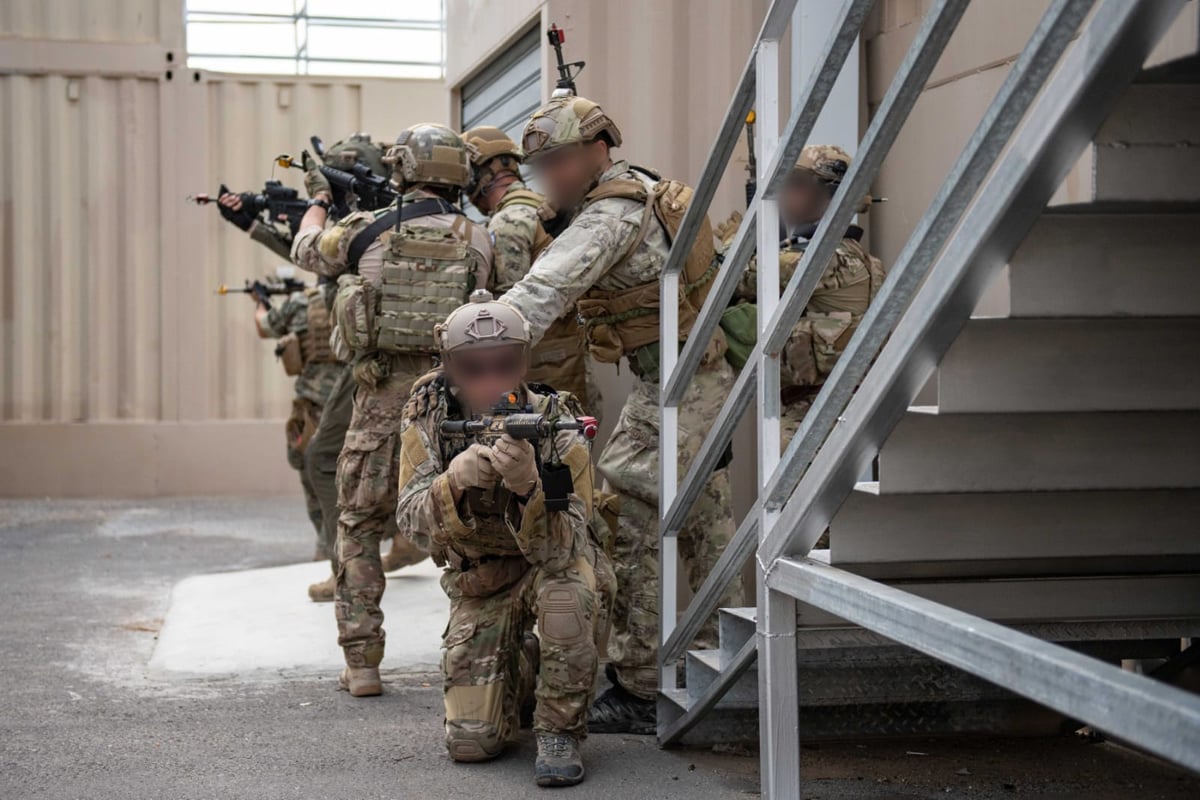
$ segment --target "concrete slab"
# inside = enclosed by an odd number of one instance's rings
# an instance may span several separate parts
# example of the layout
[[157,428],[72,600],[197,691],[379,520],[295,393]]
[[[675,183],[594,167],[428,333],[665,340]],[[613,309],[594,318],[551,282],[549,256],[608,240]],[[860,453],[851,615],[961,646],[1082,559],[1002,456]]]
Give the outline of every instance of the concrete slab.
[[[328,564],[319,561],[280,567],[200,575],[183,579],[174,586],[163,626],[149,664],[149,672],[178,677],[251,676],[262,674],[325,672],[339,670],[344,664],[341,649],[337,646],[333,604],[309,602],[305,588],[328,575]],[[390,575],[382,604],[386,628],[392,628],[383,667],[394,672],[430,672],[440,669],[440,641],[448,616],[448,601],[437,582],[441,572],[430,560]]]

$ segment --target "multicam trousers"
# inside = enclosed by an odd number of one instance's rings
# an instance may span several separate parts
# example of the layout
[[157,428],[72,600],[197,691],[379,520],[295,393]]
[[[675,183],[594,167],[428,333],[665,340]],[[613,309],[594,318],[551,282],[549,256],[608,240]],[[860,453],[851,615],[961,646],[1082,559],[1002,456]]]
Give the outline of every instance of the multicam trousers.
[[[338,506],[337,556],[335,608],[340,642],[348,667],[378,667],[384,650],[383,614],[379,605],[386,585],[380,558],[380,540],[395,534],[400,449],[399,432],[401,414],[415,380],[431,368],[428,357],[398,356],[391,358],[390,372],[374,386],[358,385],[354,393],[352,417],[337,465]],[[397,536],[392,546],[416,548],[406,540]]]
[[[614,433],[598,459],[597,468],[611,490],[620,495],[620,517],[612,554],[618,586],[608,652],[622,686],[642,699],[654,699],[658,685],[657,652],[659,633],[659,551],[658,506],[659,498],[658,407],[659,385],[635,379],[633,389],[623,408]],[[679,535],[678,545],[690,588],[697,590],[734,534],[730,486],[726,470],[719,470],[712,475]],[[680,475],[685,474],[726,397],[734,376],[728,364],[720,355],[701,365],[679,409]],[[699,647],[714,647],[718,641],[715,615],[696,636]],[[728,587],[721,605],[738,605],[743,597],[740,577]]]
[[530,668],[522,650],[522,640],[536,620],[540,643],[540,663],[536,681],[534,731],[586,735],[586,715],[592,701],[598,662],[598,649],[606,624],[605,616],[616,584],[605,556],[597,549],[558,573],[531,566],[514,585],[487,596],[464,596],[459,588],[459,571],[446,570],[441,583],[451,601],[450,617],[443,640],[443,659],[446,747],[455,760],[472,761],[494,757],[516,736],[522,687]]
[[348,364],[342,370],[332,388],[321,414],[317,429],[304,454],[304,473],[320,506],[322,524],[317,543],[329,556],[333,570],[337,572],[336,539],[338,520],[336,466],[352,416],[355,383]]
[[322,547],[323,511],[316,490],[305,468],[306,452],[313,436],[321,410],[316,404],[309,400],[298,398],[294,401],[292,414],[285,427],[286,443],[286,457],[289,465],[299,473],[307,514],[316,531],[318,548]]

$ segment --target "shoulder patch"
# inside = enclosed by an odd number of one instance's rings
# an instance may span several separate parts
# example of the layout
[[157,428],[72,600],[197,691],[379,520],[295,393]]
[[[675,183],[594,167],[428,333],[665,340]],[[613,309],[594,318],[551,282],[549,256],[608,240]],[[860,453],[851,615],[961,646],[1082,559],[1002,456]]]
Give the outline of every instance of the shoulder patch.
[[346,234],[346,228],[339,224],[322,233],[319,240],[318,249],[320,253],[326,260],[335,261],[338,257],[341,243]]

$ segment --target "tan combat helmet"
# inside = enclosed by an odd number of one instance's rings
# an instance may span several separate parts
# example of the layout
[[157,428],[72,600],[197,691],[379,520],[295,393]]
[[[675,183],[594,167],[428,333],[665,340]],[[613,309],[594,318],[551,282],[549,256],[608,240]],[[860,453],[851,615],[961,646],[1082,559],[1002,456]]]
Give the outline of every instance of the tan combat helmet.
[[479,126],[463,132],[463,136],[472,168],[471,180],[466,189],[467,195],[473,203],[490,189],[496,178],[505,173],[520,177],[519,166],[525,156],[520,147],[499,128],[491,126]]
[[836,189],[848,170],[851,163],[851,157],[840,147],[836,145],[806,145],[802,150],[800,156],[795,165],[795,169],[809,172],[828,184],[832,184]]
[[430,123],[419,123],[403,131],[383,158],[383,163],[392,168],[392,181],[402,187],[425,185],[449,186],[461,189],[468,184],[470,173],[469,159],[465,143],[459,135],[449,128],[442,125]]
[[611,148],[619,147],[622,141],[621,133],[615,123],[596,102],[571,94],[553,97],[533,114],[524,131],[522,144],[527,159],[532,160],[561,146],[591,142],[604,135],[607,139]]
[[366,164],[373,174],[386,177],[390,171],[383,164],[384,147],[371,141],[370,134],[358,132],[332,146],[324,153],[323,164],[342,170],[349,170],[356,162],[361,161]]
[[521,313],[511,306],[496,301],[488,290],[480,289],[471,293],[468,303],[456,309],[441,323],[435,326],[435,338],[443,357],[465,349],[480,349],[516,345],[522,345],[528,349],[531,342],[530,326]]

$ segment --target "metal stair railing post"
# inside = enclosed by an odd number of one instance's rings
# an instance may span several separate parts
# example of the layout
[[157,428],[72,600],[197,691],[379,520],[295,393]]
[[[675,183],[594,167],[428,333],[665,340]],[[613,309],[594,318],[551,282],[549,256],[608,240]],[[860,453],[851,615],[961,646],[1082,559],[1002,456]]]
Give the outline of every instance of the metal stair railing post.
[[[682,351],[677,354],[672,347],[663,347],[661,408],[671,420],[699,364],[700,356],[712,337],[753,250],[758,205],[763,197],[774,195],[794,163],[825,102],[875,0],[846,0],[839,24],[831,36],[822,65],[810,76],[799,105],[793,111],[774,154],[760,153],[767,164],[757,190]],[[778,0],[772,5],[695,193],[664,267],[662,306],[677,303],[678,273],[731,152],[749,104],[749,95],[741,102],[747,84],[753,91],[756,60],[764,41],[779,41],[796,0]],[[719,417],[717,438],[709,434],[681,486],[660,480],[660,541],[675,537],[727,444],[738,419],[752,396],[750,387],[756,376],[757,358],[749,359]],[[668,659],[660,647],[660,672],[669,682],[672,676],[666,664],[676,661],[704,622],[701,618],[687,638],[673,637]],[[667,563],[660,545],[660,592],[663,599],[675,590],[676,563]],[[660,438],[660,461],[678,461],[677,433],[666,431],[665,423]],[[715,596],[719,597],[744,562],[721,557],[723,583]],[[675,320],[664,313],[660,333],[661,342],[678,341],[678,327],[665,324]],[[676,619],[661,613],[662,644],[667,642],[675,627]],[[743,546],[752,544],[753,530],[744,534],[739,530]],[[731,410],[731,404],[741,404],[740,410]]]
[[[762,580],[756,579],[756,633],[759,685],[796,685],[798,678],[795,638],[797,605],[795,599],[777,592],[772,596]],[[771,746],[760,750],[760,781],[763,795],[771,798],[799,790],[799,709],[797,703],[759,703],[759,740]],[[758,482],[761,487],[774,471],[781,453],[781,399],[779,358],[761,351],[757,353],[757,394],[759,401],[757,420]],[[777,201],[773,195],[756,196],[758,336],[761,340],[779,299],[779,217]],[[778,152],[778,46],[774,44],[760,52],[758,90],[756,105],[759,153]],[[779,512],[758,504],[760,538],[770,532]],[[759,184],[765,183],[765,166],[760,165]]]
[[[760,339],[725,403],[672,502],[663,494],[663,537],[677,533],[751,399],[750,371],[759,369],[764,351],[777,356],[833,255],[847,227],[966,8],[969,0],[939,0],[926,16],[864,138],[861,149],[841,185],[787,287],[778,307],[768,317],[760,304]],[[844,52],[838,58],[837,44],[844,43],[846,51],[859,30],[847,31],[846,26],[863,21],[870,4],[860,9],[851,1],[830,45],[825,63],[811,78],[801,108],[794,109],[785,137],[760,182],[755,202],[760,203],[767,185],[777,185],[790,170],[819,113],[844,61]],[[688,347],[701,352],[707,341],[701,328],[707,314],[725,309],[744,264],[739,245],[748,239],[747,224],[757,221],[757,205],[750,207],[731,249],[732,257],[723,265],[716,282],[729,285],[728,293],[718,304],[713,301],[724,290],[716,286],[709,296],[679,359],[680,368],[664,375],[663,407],[672,403],[671,385],[683,369],[686,374]],[[659,662],[679,657],[705,619],[692,613],[694,600],[680,625],[689,634],[665,638]],[[742,565],[726,562],[720,576],[727,583]],[[765,350],[765,343],[778,336],[784,336],[779,348]],[[706,601],[721,597],[721,591],[704,593]],[[788,161],[780,160],[780,153],[792,153]]]
[[[818,442],[828,432],[811,422],[828,414],[831,426],[845,400],[834,408],[829,407],[829,388],[845,385],[846,398],[862,375],[844,379],[845,374],[854,375],[854,368],[844,370],[845,365],[861,364],[864,372],[910,299],[912,292],[959,219],[967,202],[981,183],[1078,28],[1095,0],[1055,0],[1036,28],[927,213],[922,218],[856,335],[817,399],[784,458],[784,468],[802,440],[820,428]],[[761,506],[761,497],[698,592],[678,625],[663,647],[666,659],[680,656],[705,619],[714,611],[733,574],[739,571],[755,542]],[[720,699],[737,675],[726,675],[660,735],[662,744],[670,744],[684,734]],[[763,497],[777,499],[780,467]],[[749,663],[740,658],[733,666],[739,674]],[[746,370],[739,378],[739,385],[751,377]]]
[[[763,24],[702,175],[663,268],[660,302],[660,382],[676,374],[680,338],[678,308],[681,270],[736,143],[741,122],[745,117],[757,83],[762,49],[773,49],[784,32],[796,0],[773,0]],[[663,393],[659,403],[660,424],[659,439],[659,515],[674,504],[678,487],[678,406],[680,399],[668,400]],[[666,530],[659,526],[659,594],[660,646],[674,629],[677,612],[678,566],[678,529]],[[660,688],[673,687],[677,681],[676,659],[662,659],[661,648],[658,663]]]
[[[816,605],[1079,719],[1119,730],[1127,740],[1193,768],[1200,767],[1200,702],[1010,630],[843,571],[789,555],[807,553],[850,491],[859,473],[896,423],[965,323],[994,274],[1010,257],[1181,8],[1185,0],[1103,0],[1032,109],[900,322],[796,488],[758,552],[769,597],[777,592]],[[763,753],[780,753],[788,732],[766,730]],[[771,687],[760,689],[760,706],[771,701]]]

